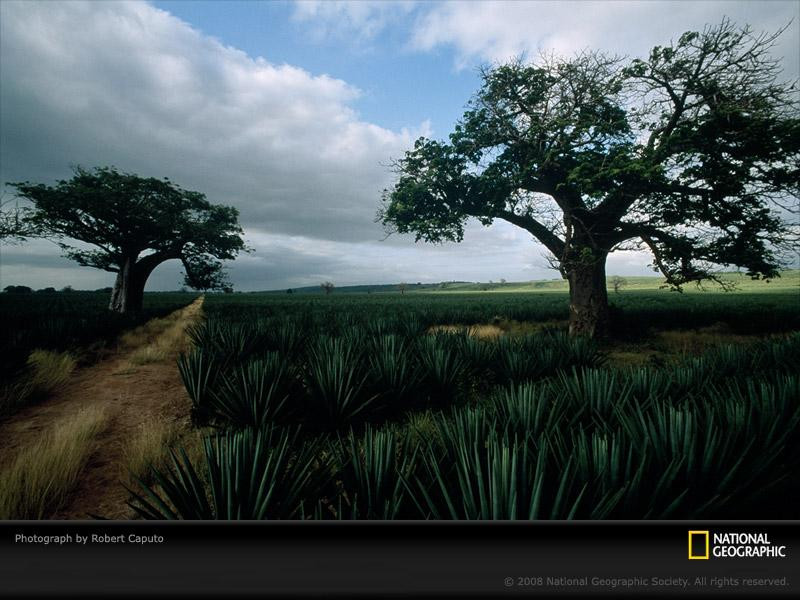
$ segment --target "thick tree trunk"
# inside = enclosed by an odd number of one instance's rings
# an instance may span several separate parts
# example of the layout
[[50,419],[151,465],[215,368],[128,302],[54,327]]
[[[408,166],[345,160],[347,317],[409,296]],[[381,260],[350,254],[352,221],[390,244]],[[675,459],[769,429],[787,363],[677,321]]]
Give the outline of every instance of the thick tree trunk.
[[589,337],[603,337],[608,334],[609,322],[609,312],[605,269],[606,255],[589,263],[580,263],[572,265],[567,274],[569,283],[570,299],[570,311],[569,330],[571,336],[579,335]]
[[128,259],[119,269],[113,290],[109,306],[110,310],[124,314],[141,310],[143,301],[143,294],[147,276],[149,273],[145,275],[137,265],[134,260]]

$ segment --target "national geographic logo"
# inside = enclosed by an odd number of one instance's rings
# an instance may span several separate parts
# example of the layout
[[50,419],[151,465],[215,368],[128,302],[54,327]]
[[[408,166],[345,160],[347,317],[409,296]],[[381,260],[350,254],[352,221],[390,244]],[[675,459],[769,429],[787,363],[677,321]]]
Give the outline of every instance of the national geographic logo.
[[706,530],[690,530],[688,534],[688,560],[707,560],[712,557],[717,558],[787,558],[786,545],[775,545],[770,541],[767,533],[749,533],[733,532],[719,533]]

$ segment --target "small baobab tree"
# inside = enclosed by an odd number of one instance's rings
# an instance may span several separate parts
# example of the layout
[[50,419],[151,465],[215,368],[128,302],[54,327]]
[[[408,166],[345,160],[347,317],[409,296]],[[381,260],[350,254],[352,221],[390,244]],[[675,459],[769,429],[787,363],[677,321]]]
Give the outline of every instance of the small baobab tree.
[[[238,220],[238,210],[232,207],[211,204],[202,193],[185,190],[166,179],[146,178],[118,171],[115,167],[97,168],[91,171],[76,167],[72,178],[52,186],[39,183],[13,183],[18,195],[34,204],[25,214],[25,231],[34,231],[37,236],[56,239],[67,257],[79,264],[117,273],[108,308],[121,314],[141,310],[145,283],[155,268],[166,261],[176,259],[183,263],[186,284],[195,289],[229,289],[221,261],[233,259],[241,250],[246,250]],[[72,245],[67,240],[74,240],[90,245],[92,249]]]
[[623,287],[627,285],[627,280],[620,276],[616,275],[611,278],[612,287],[615,293],[619,293]]

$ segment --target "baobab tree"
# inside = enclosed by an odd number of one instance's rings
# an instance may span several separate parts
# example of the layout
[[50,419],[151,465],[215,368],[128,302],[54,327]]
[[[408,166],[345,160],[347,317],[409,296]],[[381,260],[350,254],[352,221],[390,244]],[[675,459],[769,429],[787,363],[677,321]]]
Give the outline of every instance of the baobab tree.
[[584,51],[571,58],[545,56],[533,64],[516,61],[483,70],[482,84],[447,142],[421,138],[396,164],[398,180],[384,195],[379,218],[390,231],[415,234],[418,242],[462,241],[466,221],[471,217],[487,226],[498,218],[525,229],[547,249],[570,286],[570,333],[589,336],[606,334],[609,317],[605,270],[608,254],[616,250],[649,248],[654,258],[654,266],[674,288],[714,277],[718,266],[741,266],[753,279],[778,277],[782,250],[796,238],[797,230],[785,216],[796,209],[799,188],[800,126],[796,88],[779,80],[780,64],[769,53],[780,33],[754,34],[749,27],[738,28],[726,20],[701,32],[688,32],[666,47],[656,46],[645,59],[625,59]]
[[627,280],[620,276],[616,275],[611,278],[612,287],[615,293],[619,293],[624,286],[627,285]]
[[[152,271],[165,261],[175,259],[183,262],[186,284],[196,289],[229,289],[220,261],[232,259],[245,248],[236,208],[211,204],[202,193],[185,190],[165,179],[145,178],[119,171],[113,167],[97,168],[91,171],[76,167],[72,179],[59,181],[55,186],[27,182],[11,184],[20,196],[34,204],[25,215],[25,225],[38,236],[55,238],[67,257],[84,266],[89,266],[116,273],[109,309],[122,313],[141,310],[145,284]],[[77,248],[67,241],[76,240],[91,245],[94,249]]]

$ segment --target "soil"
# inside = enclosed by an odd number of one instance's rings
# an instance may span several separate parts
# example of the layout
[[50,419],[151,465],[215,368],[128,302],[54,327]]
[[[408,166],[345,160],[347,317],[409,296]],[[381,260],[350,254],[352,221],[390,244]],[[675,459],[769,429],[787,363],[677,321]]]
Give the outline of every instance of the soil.
[[[88,519],[96,516],[111,519],[127,519],[134,515],[126,503],[129,495],[122,483],[124,447],[140,431],[143,423],[157,419],[188,426],[190,401],[180,379],[176,363],[177,350],[160,361],[142,365],[131,364],[130,358],[139,348],[127,347],[98,363],[77,371],[68,384],[41,403],[24,408],[0,424],[0,465],[12,458],[18,450],[50,431],[61,421],[82,409],[98,405],[104,407],[108,421],[105,430],[98,436],[96,445],[77,487],[65,504],[51,519]],[[181,323],[190,324],[200,317],[202,302],[201,298],[182,310]],[[144,339],[141,345],[147,345],[148,340]]]

